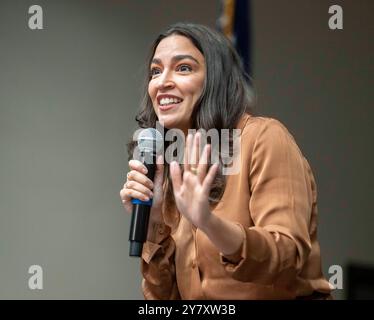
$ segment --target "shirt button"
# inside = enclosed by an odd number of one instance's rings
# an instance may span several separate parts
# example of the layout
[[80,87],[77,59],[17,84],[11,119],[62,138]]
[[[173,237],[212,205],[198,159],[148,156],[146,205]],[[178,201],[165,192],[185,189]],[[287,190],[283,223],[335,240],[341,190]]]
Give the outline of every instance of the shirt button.
[[163,226],[160,226],[158,231],[159,233],[159,234],[163,235],[164,234],[164,230]]

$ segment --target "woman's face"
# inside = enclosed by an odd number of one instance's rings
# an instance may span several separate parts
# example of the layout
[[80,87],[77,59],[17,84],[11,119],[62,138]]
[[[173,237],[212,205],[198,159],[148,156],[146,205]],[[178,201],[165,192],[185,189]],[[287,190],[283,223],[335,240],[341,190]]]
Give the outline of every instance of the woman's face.
[[150,66],[151,79],[148,86],[148,93],[152,102],[155,111],[161,124],[167,128],[177,128],[186,132],[191,125],[191,116],[196,103],[201,95],[206,74],[205,67],[205,59],[201,52],[197,49],[189,39],[180,35],[172,35],[165,38],[158,44]]

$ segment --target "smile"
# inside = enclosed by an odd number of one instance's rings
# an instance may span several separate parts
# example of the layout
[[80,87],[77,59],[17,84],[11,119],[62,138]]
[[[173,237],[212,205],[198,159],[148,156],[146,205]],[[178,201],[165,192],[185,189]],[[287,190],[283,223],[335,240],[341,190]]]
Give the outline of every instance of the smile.
[[181,102],[182,100],[183,99],[175,98],[162,98],[161,100],[160,98],[160,103],[158,103],[162,106],[165,106],[171,104],[176,104]]
[[176,106],[182,102],[182,99],[176,98],[161,98],[159,104],[159,108],[161,111],[165,111],[170,109]]

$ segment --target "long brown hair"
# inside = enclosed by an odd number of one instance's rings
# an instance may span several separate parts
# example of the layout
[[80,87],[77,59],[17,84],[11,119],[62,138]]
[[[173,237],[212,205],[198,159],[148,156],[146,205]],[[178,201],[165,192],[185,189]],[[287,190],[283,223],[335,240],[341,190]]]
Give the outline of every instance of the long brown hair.
[[[171,26],[157,37],[151,47],[147,63],[148,72],[145,79],[140,110],[136,116],[136,120],[140,128],[155,128],[158,120],[148,93],[148,86],[150,79],[150,65],[158,44],[165,38],[172,35],[179,35],[187,37],[203,55],[205,59],[206,73],[202,94],[196,105],[192,114],[192,129],[203,129],[207,131],[212,128],[219,129],[234,129],[242,116],[246,113],[253,114],[253,91],[247,80],[251,78],[245,73],[242,62],[238,54],[229,41],[225,36],[203,25],[188,23],[178,23]],[[223,174],[217,173],[209,198],[211,203],[216,203],[222,196],[225,186],[225,180]],[[165,173],[166,191],[165,198],[171,206],[174,200],[169,173],[169,167],[165,162]],[[130,141],[128,146],[129,160],[132,157],[135,141]]]

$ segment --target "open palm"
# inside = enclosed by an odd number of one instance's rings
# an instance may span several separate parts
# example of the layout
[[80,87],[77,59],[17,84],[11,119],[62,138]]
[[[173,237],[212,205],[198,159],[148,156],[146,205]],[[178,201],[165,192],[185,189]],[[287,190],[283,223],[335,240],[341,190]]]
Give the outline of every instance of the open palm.
[[197,228],[201,228],[208,219],[211,214],[208,198],[211,186],[218,168],[217,164],[212,165],[208,171],[208,158],[211,152],[210,145],[205,145],[201,158],[199,157],[200,143],[200,135],[198,132],[194,138],[189,134],[186,140],[186,146],[184,156],[184,171],[182,175],[179,165],[175,162],[171,162],[171,177],[173,185],[173,190],[176,204],[179,211]]

